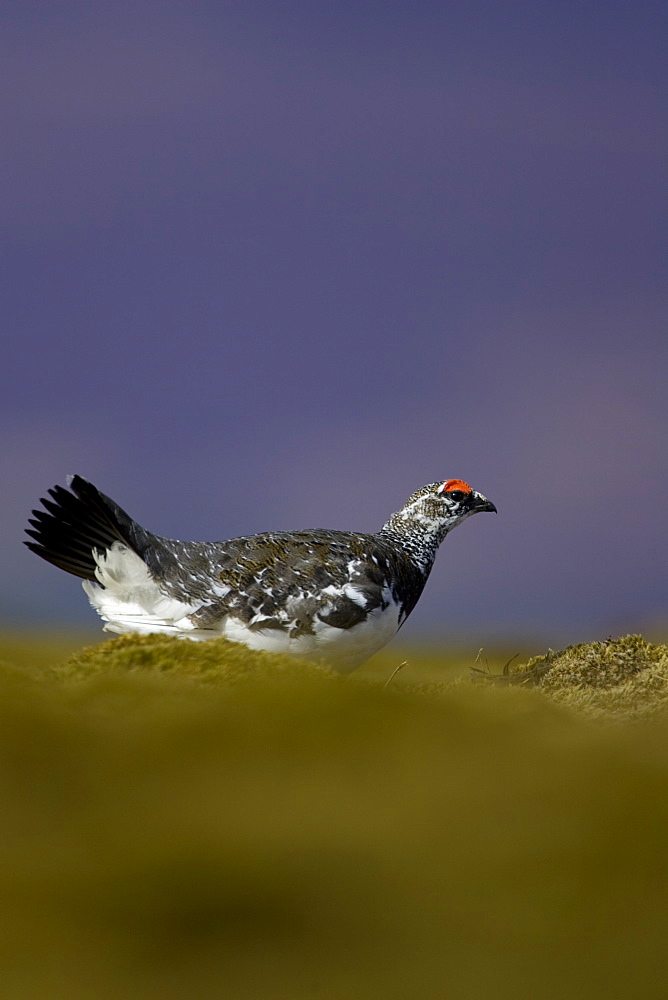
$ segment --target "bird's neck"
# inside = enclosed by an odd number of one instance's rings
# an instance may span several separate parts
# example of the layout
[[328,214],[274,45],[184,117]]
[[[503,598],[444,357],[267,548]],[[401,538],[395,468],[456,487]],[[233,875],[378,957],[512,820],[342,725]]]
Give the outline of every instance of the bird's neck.
[[434,561],[439,546],[447,534],[447,529],[442,522],[438,523],[426,517],[418,517],[403,510],[393,514],[377,534],[401,549],[419,566],[423,573],[429,573]]

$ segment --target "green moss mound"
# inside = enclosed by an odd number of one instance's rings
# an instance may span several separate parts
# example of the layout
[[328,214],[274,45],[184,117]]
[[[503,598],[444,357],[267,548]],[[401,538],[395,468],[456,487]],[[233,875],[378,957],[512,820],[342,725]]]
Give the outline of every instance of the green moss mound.
[[207,685],[232,685],[251,680],[269,681],[284,678],[320,678],[325,675],[336,676],[323,664],[295,659],[289,656],[250,650],[241,644],[231,642],[223,638],[199,642],[158,635],[135,636],[127,635],[96,645],[87,647],[71,656],[64,664],[54,668],[55,675],[66,680],[81,680],[101,675],[140,674],[144,676],[166,675]]
[[552,651],[531,659],[511,672],[494,679],[503,683],[533,686],[559,704],[573,708],[591,717],[617,719],[645,718],[668,710],[668,646],[654,645],[639,635],[629,635],[621,638],[570,646],[559,652]]
[[462,682],[420,694],[397,684],[337,677],[319,666],[251,652],[243,647],[146,637],[117,639],[77,652],[60,665],[0,650],[0,805],[0,962],[4,994],[15,1000],[181,999],[286,1000],[405,1000],[465,1000],[488,996],[500,1000],[663,998],[666,990],[657,966],[668,932],[664,871],[668,822],[668,732],[663,724],[599,726],[524,686],[482,689]]

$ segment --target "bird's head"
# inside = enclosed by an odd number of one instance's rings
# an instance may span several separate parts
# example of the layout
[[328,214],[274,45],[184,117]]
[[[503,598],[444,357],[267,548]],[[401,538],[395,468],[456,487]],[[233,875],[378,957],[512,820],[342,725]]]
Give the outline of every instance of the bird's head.
[[458,522],[472,514],[484,511],[491,512],[497,512],[496,506],[482,494],[473,490],[464,480],[452,479],[438,484],[432,484],[432,496],[436,499],[436,503],[440,509],[441,516],[445,516],[448,520],[455,518]]
[[450,479],[429,484],[412,494],[402,508],[393,515],[384,527],[396,531],[428,536],[439,544],[448,532],[473,514],[484,511],[496,512],[496,506],[482,494],[472,489],[465,481],[458,479]]

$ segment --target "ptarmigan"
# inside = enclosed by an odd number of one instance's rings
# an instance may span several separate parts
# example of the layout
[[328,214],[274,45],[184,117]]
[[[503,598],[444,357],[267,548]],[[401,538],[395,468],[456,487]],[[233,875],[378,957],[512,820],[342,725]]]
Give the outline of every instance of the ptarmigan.
[[429,575],[438,548],[448,532],[476,512],[497,510],[493,503],[461,480],[452,479],[422,486],[375,534],[320,529],[291,532],[269,532],[212,543],[184,542],[163,538],[145,530],[89,481],[73,475],[68,490],[56,485],[41,502],[47,511],[32,511],[29,548],[46,560],[81,579],[88,598],[112,632],[163,633],[199,640],[222,636],[253,648],[324,660],[343,673],[351,671],[389,641],[415,607]]

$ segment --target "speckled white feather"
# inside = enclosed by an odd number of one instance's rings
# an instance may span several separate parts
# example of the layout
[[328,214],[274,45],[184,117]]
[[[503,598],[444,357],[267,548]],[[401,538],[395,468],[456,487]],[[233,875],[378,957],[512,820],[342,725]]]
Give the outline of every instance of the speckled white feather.
[[116,542],[105,552],[95,552],[97,582],[83,581],[82,586],[91,604],[107,624],[105,630],[117,632],[133,631],[147,633],[159,630],[169,632],[181,629],[192,630],[192,625],[185,617],[197,608],[199,604],[184,604],[165,594],[151,576],[145,563],[139,556],[121,542]]

